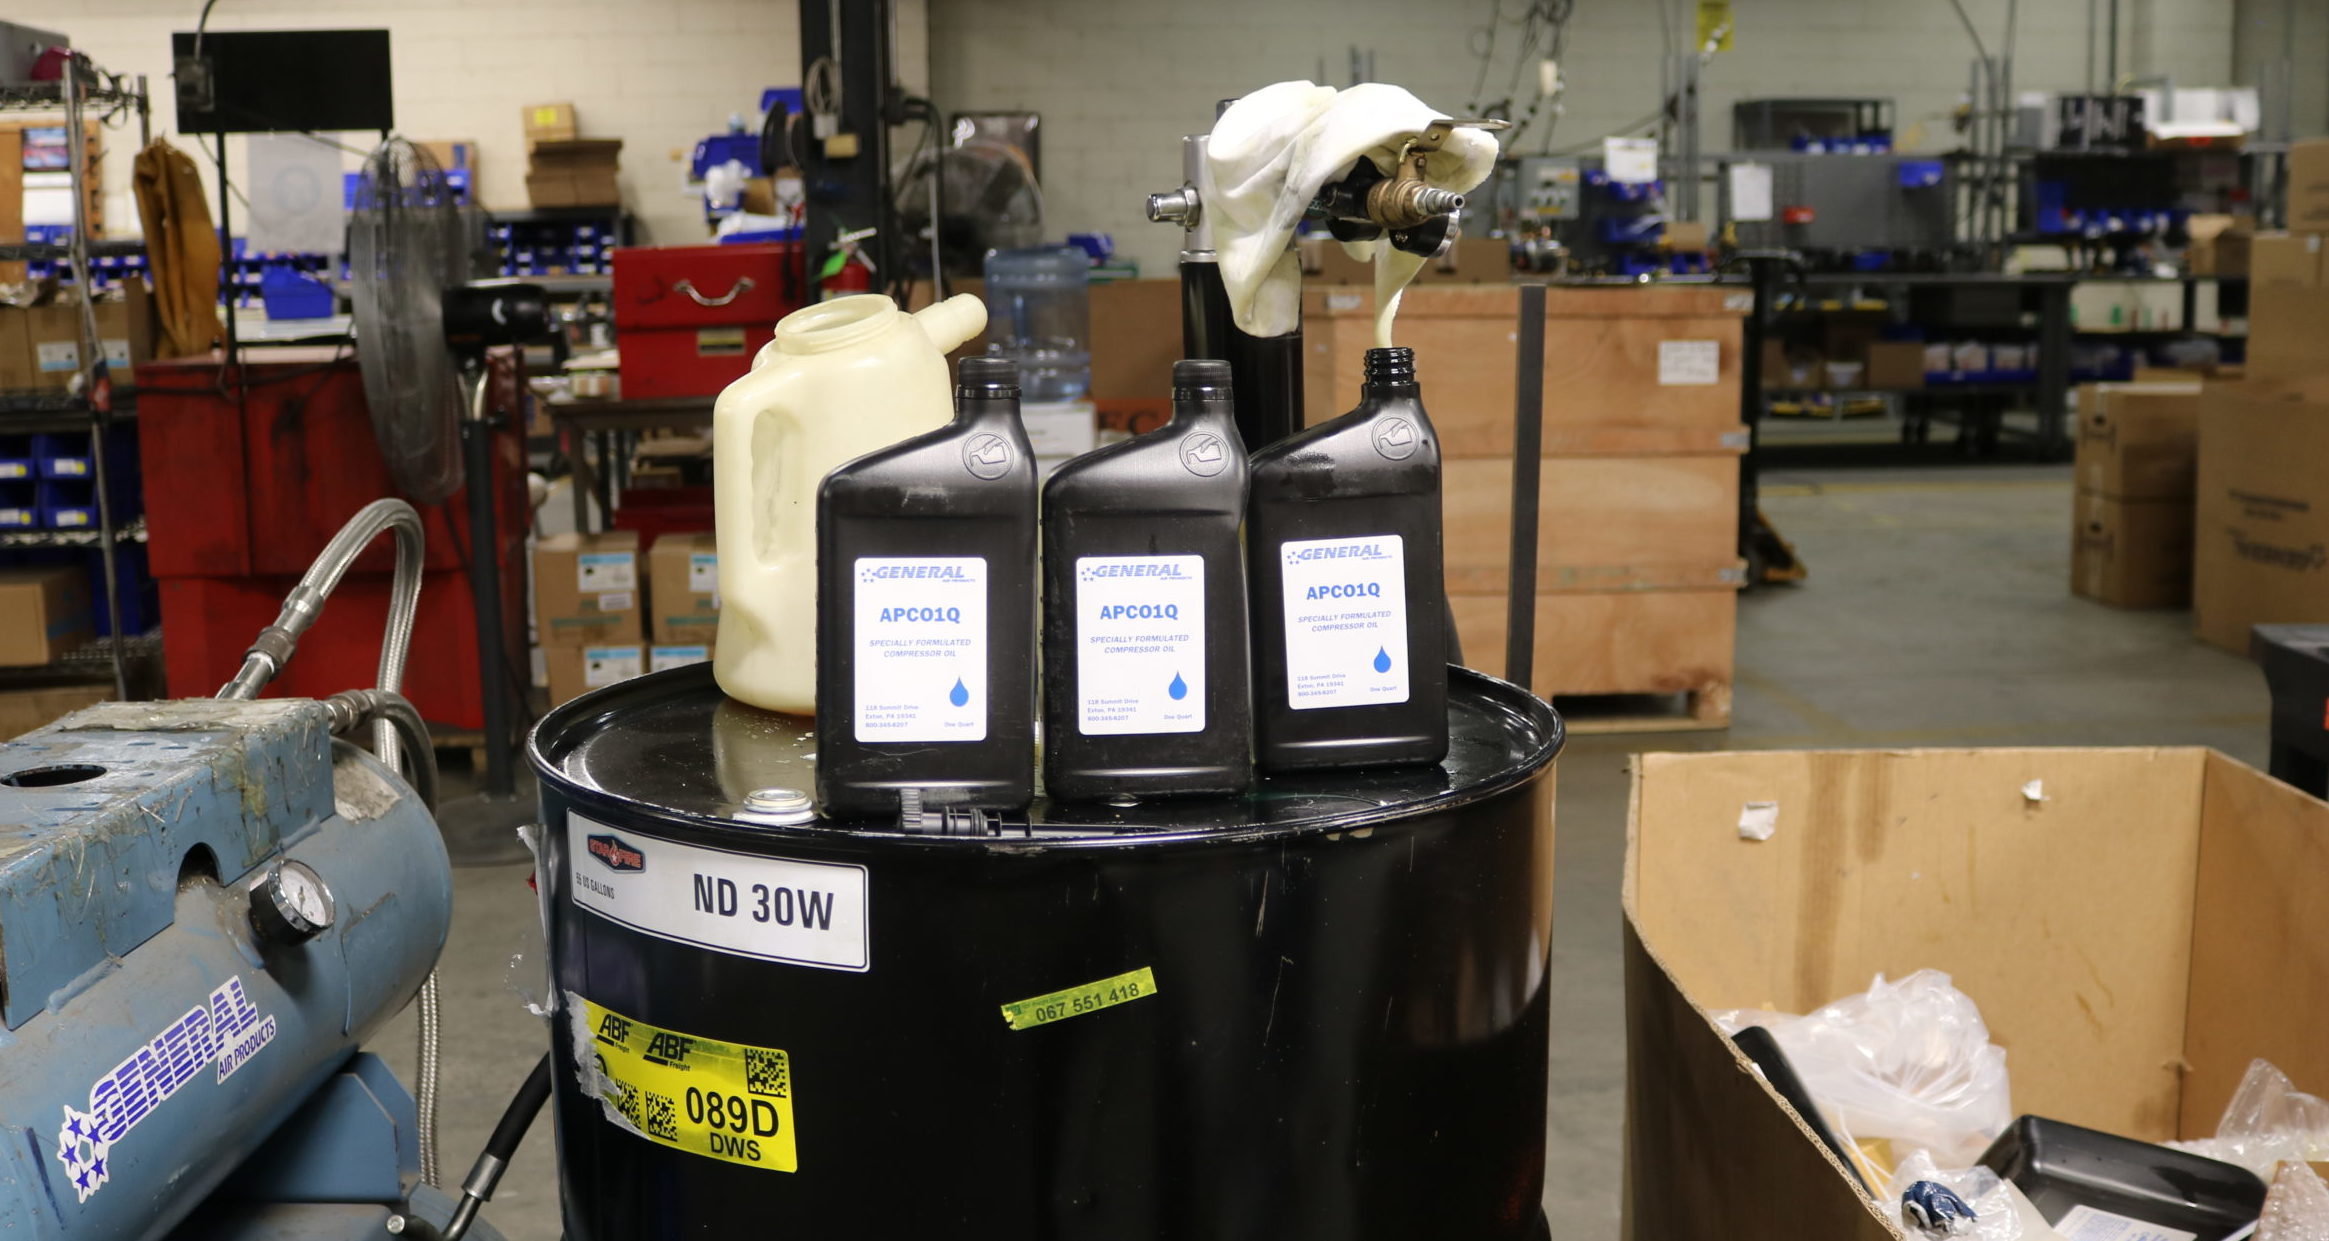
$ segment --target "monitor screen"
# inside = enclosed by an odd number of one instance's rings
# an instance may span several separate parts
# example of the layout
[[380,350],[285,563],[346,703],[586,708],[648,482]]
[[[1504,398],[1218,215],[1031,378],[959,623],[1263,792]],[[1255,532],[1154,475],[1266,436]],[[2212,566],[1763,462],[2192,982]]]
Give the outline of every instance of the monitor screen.
[[[389,130],[394,128],[388,30],[382,29],[274,31],[206,31],[202,38],[202,59],[208,63],[211,97],[206,107],[187,90],[186,74],[180,73],[177,126],[182,133],[255,133],[280,131]],[[181,31],[172,35],[174,60],[183,61],[194,54],[195,35]]]

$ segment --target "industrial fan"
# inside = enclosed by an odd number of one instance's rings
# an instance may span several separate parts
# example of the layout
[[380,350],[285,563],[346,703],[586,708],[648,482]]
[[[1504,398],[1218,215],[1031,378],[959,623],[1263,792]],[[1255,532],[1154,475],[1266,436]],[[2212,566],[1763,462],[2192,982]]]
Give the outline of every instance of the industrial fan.
[[348,224],[348,248],[358,361],[373,428],[392,477],[405,497],[422,506],[448,500],[463,484],[459,425],[464,405],[454,357],[447,349],[440,305],[444,291],[470,280],[473,248],[481,233],[478,216],[458,203],[456,191],[427,152],[398,137],[383,142],[365,161]]
[[[990,250],[1026,248],[1042,243],[1044,198],[1024,152],[1008,142],[973,136],[941,148],[921,148],[892,173],[899,235],[912,240],[896,248],[911,273],[927,277],[933,253],[940,255],[948,278],[976,277],[982,274],[984,257]],[[940,221],[932,238],[932,215]]]

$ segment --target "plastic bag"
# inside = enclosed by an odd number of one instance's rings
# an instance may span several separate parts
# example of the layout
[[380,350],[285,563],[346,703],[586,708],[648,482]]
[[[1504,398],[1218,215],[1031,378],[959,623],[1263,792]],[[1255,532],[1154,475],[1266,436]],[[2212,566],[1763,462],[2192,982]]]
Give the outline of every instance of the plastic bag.
[[1849,1139],[1885,1138],[1904,1149],[1925,1148],[1942,1167],[1970,1167],[2013,1118],[2005,1050],[1992,1044],[1976,1004],[1939,971],[1921,970],[1895,983],[1878,974],[1867,993],[1846,997],[1800,1018],[1748,1011],[1714,1014],[1726,1034],[1757,1023],[1769,1029],[1809,1090]]
[[2298,1091],[2288,1076],[2266,1060],[2254,1060],[2225,1110],[2214,1138],[2166,1143],[2173,1148],[2243,1166],[2269,1182],[2275,1177],[2275,1169],[2285,1161],[2329,1161],[2329,1101]]
[[[1939,1170],[1929,1152],[1920,1149],[1909,1154],[1897,1167],[1886,1192],[1889,1209],[1898,1212],[1904,1195],[1919,1181],[1930,1181],[1945,1186],[1972,1208],[1976,1215],[1969,1230],[1939,1235],[1968,1238],[1974,1241],[2060,1241],[2060,1237],[2015,1186],[2003,1180],[1988,1168],[1977,1165],[1957,1170]],[[1903,1218],[1903,1231],[1912,1237],[1920,1235],[1914,1224]]]
[[2255,1241],[2329,1241],[2329,1186],[2306,1163],[2283,1163],[2274,1179],[2255,1236]]

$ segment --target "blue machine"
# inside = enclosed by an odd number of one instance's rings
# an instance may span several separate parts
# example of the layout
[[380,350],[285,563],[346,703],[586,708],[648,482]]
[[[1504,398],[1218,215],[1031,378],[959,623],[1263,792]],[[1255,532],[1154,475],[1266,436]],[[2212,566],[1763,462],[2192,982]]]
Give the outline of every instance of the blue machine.
[[[193,1236],[229,1241],[322,1241],[429,1233],[453,1213],[453,1201],[421,1182],[414,1100],[361,1044],[421,990],[449,932],[452,872],[437,827],[412,783],[338,734],[356,733],[384,703],[410,711],[395,695],[363,690],[328,701],[232,698],[91,706],[0,748],[0,1238],[108,1241]],[[303,622],[264,633],[253,662],[280,667]],[[384,503],[417,570],[418,517],[395,501]],[[303,583],[286,615],[320,610],[322,594]]]

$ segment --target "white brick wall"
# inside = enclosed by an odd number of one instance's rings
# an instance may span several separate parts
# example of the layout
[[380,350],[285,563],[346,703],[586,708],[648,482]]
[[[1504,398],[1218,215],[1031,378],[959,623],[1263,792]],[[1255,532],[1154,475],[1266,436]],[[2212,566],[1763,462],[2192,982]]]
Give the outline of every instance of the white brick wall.
[[[946,110],[1026,108],[1040,112],[1049,232],[1105,231],[1152,276],[1171,271],[1179,234],[1142,218],[1146,193],[1179,184],[1179,135],[1208,128],[1214,102],[1287,77],[1347,84],[1350,46],[1373,49],[1376,78],[1408,86],[1439,108],[1462,110],[1478,71],[1471,40],[1492,7],[1486,0],[1431,4],[1388,0],[938,0],[930,14],[933,90]],[[1737,98],[1779,95],[1888,96],[1896,100],[1902,134],[1928,150],[1953,142],[1947,116],[1965,89],[1973,49],[1947,0],[1738,0],[1736,50],[1716,57],[1704,73],[1704,149],[1719,150],[1729,142],[1729,106]],[[1552,135],[1555,146],[1583,142],[1653,111],[1659,102],[1660,25],[1657,6],[1635,0],[1581,0],[1569,32],[1567,112]],[[2225,0],[2123,0],[2122,72],[2171,71],[2181,85],[2225,84],[2232,77],[2233,5]],[[2085,81],[2086,5],[2070,0],[2029,0],[2021,5],[2015,82],[2022,88],[2082,88]],[[2006,0],[1965,0],[1992,52],[2002,38]],[[1500,98],[1511,78],[1519,28],[1507,24],[1486,95]],[[1523,76],[1523,89],[1533,93],[1534,68]],[[1542,120],[1526,147],[1542,141]],[[2322,0],[2292,0],[2317,10]]]
[[[638,216],[644,240],[683,244],[704,239],[699,200],[683,191],[686,155],[700,138],[723,129],[730,113],[752,114],[763,86],[799,83],[798,10],[777,0],[337,0],[223,0],[212,12],[212,29],[384,27],[390,30],[398,131],[419,139],[468,138],[480,142],[481,199],[489,206],[519,208],[526,204],[521,109],[531,103],[572,101],[584,136],[622,138],[624,200]],[[149,74],[157,133],[170,133],[169,35],[193,27],[200,0],[16,0],[6,20],[64,33],[108,69]],[[915,91],[927,82],[926,0],[899,0],[899,76]],[[135,129],[111,145],[106,168],[114,233],[135,232],[137,213],[126,192]],[[229,139],[229,159],[239,176],[241,139]],[[373,135],[349,135],[349,145],[370,148]]]
[[[2262,84],[2269,64],[2287,56],[2293,63],[2292,134],[2299,138],[2329,134],[2329,74],[2322,69],[2329,61],[2329,4],[2321,0],[2236,0],[2234,33],[2237,82],[2244,85]],[[2290,42],[2288,17],[2293,9],[2295,38]]]

